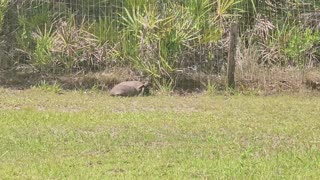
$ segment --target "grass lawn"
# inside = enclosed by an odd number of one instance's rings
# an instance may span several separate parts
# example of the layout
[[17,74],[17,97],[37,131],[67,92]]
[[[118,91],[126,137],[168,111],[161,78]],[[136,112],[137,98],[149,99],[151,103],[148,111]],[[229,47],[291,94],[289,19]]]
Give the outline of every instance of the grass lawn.
[[125,98],[114,98],[100,92],[64,92],[60,94],[36,89],[20,91],[4,89],[0,89],[0,179],[108,179],[113,178],[137,179],[214,179],[219,178],[226,179],[320,179],[320,97],[296,95],[284,95],[264,97],[250,96],[191,96],[187,97],[169,96],[160,96]]

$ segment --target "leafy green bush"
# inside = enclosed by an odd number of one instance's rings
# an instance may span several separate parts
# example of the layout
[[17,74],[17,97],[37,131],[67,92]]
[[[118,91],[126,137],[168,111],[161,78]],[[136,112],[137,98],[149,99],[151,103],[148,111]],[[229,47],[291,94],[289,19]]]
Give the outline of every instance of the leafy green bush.
[[312,30],[307,28],[308,29],[303,29],[295,27],[293,27],[286,35],[288,40],[287,41],[284,48],[284,52],[286,56],[287,56],[297,64],[300,65],[305,65],[305,60],[307,53],[309,53],[313,46],[320,41],[320,33],[318,32],[312,32]]
[[[297,19],[297,15],[306,5],[298,1],[274,2],[267,3],[256,0],[187,0],[183,1],[179,0],[125,0],[121,1],[101,0],[84,0],[79,3],[74,3],[70,1],[23,1],[19,7],[19,20],[20,26],[17,37],[19,48],[29,57],[28,61],[43,71],[52,70],[66,72],[82,70],[88,71],[101,70],[113,66],[127,66],[148,76],[159,86],[174,88],[179,75],[190,72],[218,73],[226,59],[226,53],[228,38],[228,31],[230,24],[234,19],[238,19],[241,25],[242,41],[246,43],[245,48],[258,49],[260,56],[259,61],[255,58],[255,62],[269,62],[269,64],[283,64],[287,65],[289,61],[297,65],[304,64],[306,56],[310,55],[319,56],[316,47],[319,41],[319,32],[312,28],[306,27]],[[287,16],[272,16],[282,12]],[[273,17],[271,20],[265,17]]]
[[315,50],[318,43],[320,39],[320,31],[315,31],[309,28],[302,27],[297,24],[293,24],[287,21],[279,21],[279,24],[267,36],[268,41],[260,43],[260,48],[262,48],[262,54],[261,52],[262,58],[268,59],[263,62],[268,62],[274,64],[288,65],[289,64],[299,66],[303,66],[307,64],[311,61],[310,56],[316,56],[317,51]]

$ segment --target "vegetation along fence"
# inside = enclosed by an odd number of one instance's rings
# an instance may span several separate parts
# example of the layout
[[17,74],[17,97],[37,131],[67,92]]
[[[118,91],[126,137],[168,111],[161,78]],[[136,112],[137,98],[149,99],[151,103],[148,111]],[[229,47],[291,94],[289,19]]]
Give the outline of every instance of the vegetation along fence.
[[2,68],[8,68],[18,64],[30,64],[38,70],[47,73],[54,73],[93,72],[115,68],[129,68],[133,71],[156,82],[159,86],[178,87],[180,83],[185,83],[191,87],[209,83],[205,80],[196,81],[197,79],[222,76],[226,74],[228,55],[230,25],[236,21],[239,25],[239,37],[237,42],[236,59],[237,72],[241,77],[254,78],[262,68],[285,67],[303,68],[316,67],[320,60],[320,0],[315,0],[0,0],[1,41],[0,46],[1,64]]

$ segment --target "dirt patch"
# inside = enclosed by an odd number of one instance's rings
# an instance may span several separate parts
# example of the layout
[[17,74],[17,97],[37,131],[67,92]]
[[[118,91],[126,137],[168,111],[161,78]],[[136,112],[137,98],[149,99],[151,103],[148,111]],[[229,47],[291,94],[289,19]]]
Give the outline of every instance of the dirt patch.
[[[0,85],[6,88],[21,89],[26,89],[35,86],[44,81],[49,84],[56,84],[60,85],[62,89],[88,89],[97,88],[103,90],[110,90],[114,85],[123,81],[136,80],[145,81],[146,79],[128,68],[114,68],[110,70],[101,72],[66,74],[58,75],[41,73],[35,70],[30,66],[22,66],[9,70],[4,70],[0,71]],[[267,70],[262,70],[253,74],[236,74],[236,89],[242,92],[247,91],[261,91],[268,94],[273,94],[281,92],[298,92],[304,89],[308,89],[320,91],[320,71],[313,69],[303,71],[296,69],[271,69]],[[185,95],[191,93],[196,93],[205,91],[208,89],[208,85],[213,86],[218,91],[225,91],[225,77],[218,75],[209,75],[202,73],[184,73],[177,76],[174,93],[180,95]]]
[[0,71],[0,85],[6,88],[21,89],[26,89],[37,85],[41,82],[45,82],[49,84],[58,84],[64,89],[90,89],[94,87],[101,89],[109,89],[119,82],[130,80],[141,80],[142,78],[129,69],[125,68],[115,68],[111,70],[102,72],[90,73],[86,73],[80,72],[72,74],[53,74],[41,73],[33,69],[31,66],[25,65],[26,66],[21,66],[8,70],[4,70]]
[[312,90],[316,90],[320,91],[320,72],[318,71],[314,71],[316,70],[309,72],[306,74],[306,78],[305,82],[307,87],[311,88]]
[[27,89],[31,87],[36,85],[43,80],[50,81],[54,81],[54,77],[50,75],[38,73],[37,72],[27,73],[19,73],[13,70],[8,70],[4,71],[0,71],[0,86],[7,88],[18,89]]
[[57,81],[62,85],[62,88],[67,89],[89,89],[95,87],[96,87],[103,90],[112,88],[114,85],[119,83],[123,81],[134,80],[140,80],[143,78],[139,76],[136,73],[131,70],[127,68],[114,68],[111,70],[102,72],[90,73],[86,73],[88,74],[81,73],[65,75],[57,77]]
[[295,68],[281,68],[277,67],[275,68],[268,68],[266,69],[262,68],[258,69],[251,73],[240,73],[236,75],[237,79],[237,87],[239,87],[241,91],[251,90],[255,90],[262,91],[266,94],[274,94],[282,92],[300,92],[306,89],[304,82],[305,73],[309,71],[308,69],[303,70]]

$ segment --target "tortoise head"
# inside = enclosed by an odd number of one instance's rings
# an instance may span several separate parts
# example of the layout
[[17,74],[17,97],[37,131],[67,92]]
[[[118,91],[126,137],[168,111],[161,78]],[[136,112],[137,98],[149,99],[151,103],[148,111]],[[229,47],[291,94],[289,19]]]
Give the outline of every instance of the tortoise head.
[[139,90],[141,95],[150,95],[150,91],[149,88],[150,90],[150,85],[151,85],[149,81],[145,81],[143,84],[138,87],[138,91]]

